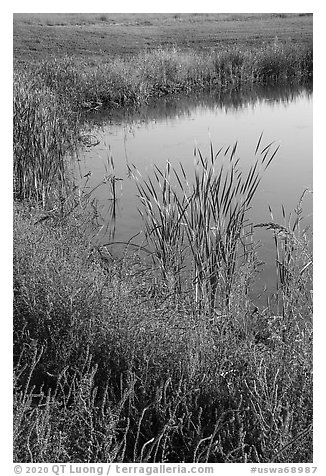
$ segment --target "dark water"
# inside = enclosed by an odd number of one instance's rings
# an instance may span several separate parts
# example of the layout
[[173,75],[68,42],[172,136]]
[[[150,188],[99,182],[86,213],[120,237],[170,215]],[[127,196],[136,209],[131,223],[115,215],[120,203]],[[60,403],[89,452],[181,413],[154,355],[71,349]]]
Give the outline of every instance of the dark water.
[[[307,188],[312,190],[312,87],[267,87],[246,91],[228,91],[218,95],[213,93],[188,97],[182,96],[167,100],[163,99],[136,111],[128,111],[110,116],[96,115],[89,119],[93,126],[92,133],[100,143],[96,146],[88,148],[80,153],[77,172],[79,184],[89,190],[100,184],[109,172],[122,180],[116,183],[117,198],[114,224],[112,218],[112,204],[110,186],[102,183],[92,194],[97,198],[107,225],[97,237],[97,242],[127,241],[142,229],[143,225],[138,212],[139,203],[134,181],[128,177],[128,165],[134,164],[142,175],[151,175],[154,164],[164,169],[167,159],[175,166],[181,161],[187,173],[191,174],[194,164],[194,146],[198,147],[204,156],[209,155],[211,142],[215,150],[238,142],[237,154],[244,169],[252,162],[257,141],[262,131],[264,145],[274,141],[280,148],[264,177],[252,204],[251,217],[254,223],[270,221],[269,205],[272,209],[275,221],[283,222],[281,210],[282,205],[289,212],[295,207],[303,190]],[[261,277],[261,285],[272,285],[275,280],[274,251],[270,233],[257,229],[256,239],[261,241],[260,256],[266,264]],[[307,223],[312,223],[312,199],[309,195],[303,207]],[[84,177],[89,172],[93,173],[88,178]]]

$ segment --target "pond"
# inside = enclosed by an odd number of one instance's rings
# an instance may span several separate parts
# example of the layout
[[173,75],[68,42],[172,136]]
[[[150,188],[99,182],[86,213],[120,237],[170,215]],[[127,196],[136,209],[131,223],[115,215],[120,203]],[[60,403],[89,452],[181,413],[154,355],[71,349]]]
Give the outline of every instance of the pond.
[[[107,116],[94,114],[89,120],[93,127],[92,134],[98,144],[80,151],[76,174],[79,185],[88,191],[95,189],[92,194],[96,198],[106,224],[97,238],[98,244],[112,241],[125,242],[142,230],[143,224],[138,210],[140,206],[135,183],[128,172],[128,167],[134,164],[143,176],[153,175],[153,164],[163,169],[168,161],[176,167],[181,161],[188,175],[194,167],[194,148],[198,147],[204,157],[209,155],[211,142],[215,151],[222,147],[232,146],[238,142],[236,156],[245,169],[252,162],[257,142],[261,134],[265,145],[274,142],[273,147],[280,146],[270,166],[266,171],[252,203],[250,218],[254,223],[271,221],[269,206],[273,210],[274,221],[283,224],[282,205],[288,213],[295,207],[304,189],[312,190],[312,165],[313,161],[312,136],[312,86],[262,87],[245,91],[232,90],[217,94],[212,93],[193,96],[181,96],[160,100],[134,111],[125,111]],[[271,233],[257,228],[255,236],[261,243],[259,254],[265,265],[262,272],[259,287],[275,285],[275,255]],[[115,220],[112,219],[112,197],[109,184],[102,181],[110,172],[120,179],[116,184],[116,195]],[[305,222],[312,225],[312,197],[309,193],[304,203]],[[135,240],[141,242],[141,234]]]

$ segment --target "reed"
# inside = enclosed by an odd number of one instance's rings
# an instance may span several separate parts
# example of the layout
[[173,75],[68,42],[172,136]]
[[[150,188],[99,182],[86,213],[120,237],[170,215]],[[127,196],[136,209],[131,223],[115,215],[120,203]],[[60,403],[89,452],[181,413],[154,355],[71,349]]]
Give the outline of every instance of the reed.
[[[250,236],[248,232],[247,213],[264,171],[268,168],[278,149],[272,150],[272,144],[262,147],[262,134],[255,149],[255,160],[246,174],[239,166],[240,158],[236,159],[237,144],[215,153],[211,144],[210,158],[204,158],[199,150],[195,148],[195,165],[193,177],[188,177],[181,163],[179,169],[174,168],[168,163],[165,171],[154,167],[154,178],[144,179],[134,171],[140,198],[143,206],[141,214],[145,224],[145,233],[149,245],[166,281],[178,283],[178,289],[182,288],[180,274],[186,263],[191,266],[196,300],[210,309],[222,313],[228,308],[233,291],[234,278],[243,264],[249,262],[251,254]],[[241,260],[239,255],[240,245],[242,252]]]
[[14,132],[13,136],[14,154],[14,195],[17,200],[35,200],[45,205],[51,194],[62,195],[65,190],[67,182],[67,156],[77,143],[79,134],[77,117],[70,110],[68,105],[60,101],[56,93],[45,86],[35,83],[28,74],[22,75],[15,75],[14,88]]
[[291,212],[287,214],[282,204],[282,212],[283,224],[279,224],[274,218],[272,209],[270,207],[271,222],[256,224],[255,227],[261,227],[272,231],[275,248],[275,266],[277,279],[276,283],[277,289],[277,301],[279,308],[279,313],[283,315],[291,315],[291,309],[295,308],[300,315],[300,319],[302,325],[312,314],[312,289],[313,277],[312,232],[309,225],[304,225],[303,202],[306,194],[310,192],[307,188],[302,194],[295,209]]

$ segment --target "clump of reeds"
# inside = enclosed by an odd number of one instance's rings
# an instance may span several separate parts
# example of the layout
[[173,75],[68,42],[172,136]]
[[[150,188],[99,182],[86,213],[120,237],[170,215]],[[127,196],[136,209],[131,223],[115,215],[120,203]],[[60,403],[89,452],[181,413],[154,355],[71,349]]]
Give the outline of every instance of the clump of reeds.
[[36,200],[44,206],[51,193],[63,194],[67,179],[67,155],[77,143],[78,134],[78,123],[76,115],[69,109],[69,105],[59,99],[56,92],[36,82],[27,74],[16,74],[14,84],[14,132],[13,136],[14,154],[14,198],[20,200]]
[[[262,178],[262,172],[268,168],[278,149],[272,151],[271,144],[261,148],[261,136],[258,142],[255,153],[256,157],[255,161],[247,173],[240,169],[239,160],[236,156],[237,144],[214,153],[212,145],[209,158],[204,158],[199,150],[195,149],[196,161],[193,177],[188,176],[180,163],[180,171],[168,164],[165,171],[154,167],[154,181],[150,178],[140,180],[136,174],[138,190],[143,207],[142,215],[145,222],[146,237],[163,274],[165,280],[176,283],[181,286],[180,274],[186,263],[190,264],[192,270],[196,301],[204,303],[212,310],[216,308],[221,311],[228,307],[232,294],[234,278],[241,263],[249,261],[251,252],[248,240],[248,224],[246,218],[251,202]],[[242,251],[241,260],[238,251]]]

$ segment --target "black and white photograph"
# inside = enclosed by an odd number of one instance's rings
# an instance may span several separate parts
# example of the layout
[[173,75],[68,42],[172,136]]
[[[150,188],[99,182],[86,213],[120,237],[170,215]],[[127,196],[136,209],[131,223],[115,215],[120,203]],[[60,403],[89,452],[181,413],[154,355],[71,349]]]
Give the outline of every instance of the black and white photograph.
[[267,473],[271,467],[306,474],[315,472],[313,424],[313,21],[316,15],[306,10],[275,12],[272,2],[267,5],[271,12],[219,13],[217,3],[212,13],[132,13],[137,6],[130,4],[130,13],[12,13],[13,53],[12,161],[13,282],[12,357],[13,381],[12,456],[16,474],[28,474],[27,468],[41,468],[50,474],[107,474],[114,462],[116,473],[188,473],[229,474],[220,463],[231,463],[242,468],[238,474]]

